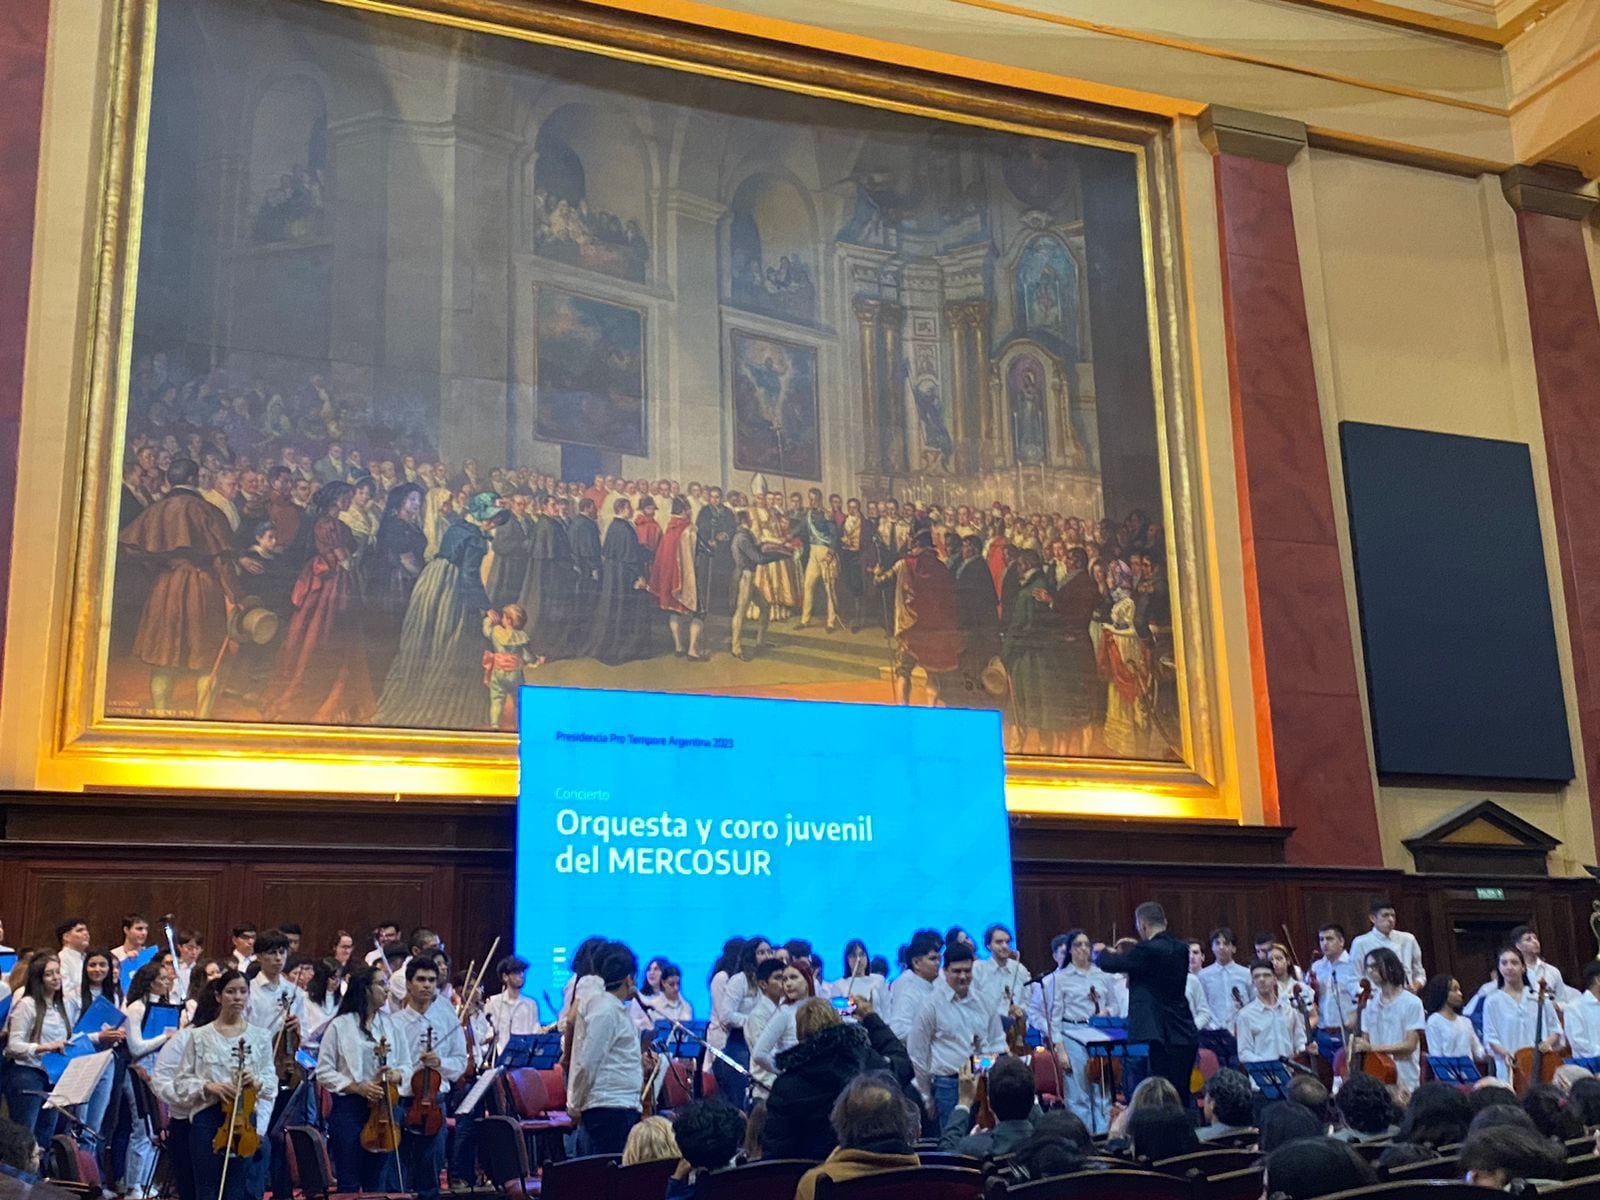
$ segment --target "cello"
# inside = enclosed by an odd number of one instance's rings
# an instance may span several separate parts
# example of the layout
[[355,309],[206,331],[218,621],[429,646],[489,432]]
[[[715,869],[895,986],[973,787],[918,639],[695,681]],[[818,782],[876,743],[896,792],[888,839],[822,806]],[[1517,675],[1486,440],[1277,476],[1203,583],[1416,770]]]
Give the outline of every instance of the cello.
[[1544,1016],[1549,990],[1547,982],[1542,979],[1535,994],[1536,1008],[1536,1019],[1533,1045],[1516,1051],[1512,1057],[1511,1071],[1513,1088],[1518,1095],[1524,1095],[1533,1085],[1552,1083],[1556,1072],[1565,1059],[1559,1051],[1542,1049],[1545,1036]]
[[[443,1083],[442,1073],[436,1068],[425,1065],[418,1066],[411,1079],[412,1103],[404,1121],[404,1127],[431,1139],[445,1127],[445,1116],[440,1104],[440,1096]],[[423,1036],[422,1056],[432,1055],[434,1048],[434,1030],[430,1025]]]
[[377,1065],[377,1082],[382,1092],[381,1098],[370,1102],[369,1116],[360,1133],[360,1146],[370,1153],[385,1154],[397,1152],[401,1139],[401,1129],[394,1115],[398,1100],[397,1088],[388,1064],[389,1044],[386,1038],[380,1038],[374,1052]]
[[[1348,1043],[1335,1061],[1335,1070],[1340,1078],[1348,1078],[1351,1071],[1358,1071],[1372,1076],[1387,1085],[1395,1085],[1399,1079],[1394,1058],[1386,1053],[1369,1050],[1351,1050]],[[1355,1027],[1359,1031],[1363,1012],[1373,995],[1373,986],[1370,979],[1362,979],[1357,997],[1355,1017]],[[1356,1034],[1365,1041],[1365,1035]]]

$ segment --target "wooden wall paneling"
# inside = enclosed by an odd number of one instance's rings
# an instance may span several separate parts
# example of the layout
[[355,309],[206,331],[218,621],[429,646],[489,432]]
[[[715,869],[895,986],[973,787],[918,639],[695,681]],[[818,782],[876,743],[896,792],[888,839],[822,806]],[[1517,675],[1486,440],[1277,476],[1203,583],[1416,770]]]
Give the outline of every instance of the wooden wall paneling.
[[[1147,890],[1140,893],[1140,899],[1153,899],[1166,909],[1170,928],[1177,936],[1198,938],[1207,943],[1213,930],[1225,926],[1232,929],[1239,947],[1239,958],[1247,960],[1251,950],[1250,939],[1257,928],[1272,929],[1274,883],[1269,878],[1258,876],[1249,879],[1236,877],[1229,882],[1205,881],[1179,882],[1166,878],[1152,880]],[[1119,932],[1123,931],[1131,920],[1131,910],[1119,923]]]
[[1308,882],[1291,888],[1295,899],[1291,909],[1298,917],[1298,928],[1291,922],[1295,932],[1297,949],[1305,966],[1320,955],[1319,932],[1321,926],[1331,922],[1342,926],[1346,934],[1347,944],[1371,928],[1368,912],[1374,894],[1371,885],[1362,883]]
[[[126,913],[139,912],[153,923],[164,913],[180,914],[180,922],[196,921],[201,929],[209,928],[220,916],[219,896],[228,872],[220,865],[154,868],[144,863],[120,864],[94,861],[25,863],[7,867],[6,874],[16,876],[20,891],[19,920],[7,939],[16,946],[57,946],[53,928],[67,917],[82,916],[88,921],[94,947],[113,947],[122,941],[121,920]],[[153,936],[161,937],[159,929],[152,929]]]
[[1052,962],[1049,949],[1051,938],[1072,928],[1085,928],[1095,940],[1109,940],[1113,926],[1120,931],[1129,931],[1134,904],[1128,901],[1126,884],[1117,880],[1070,880],[1019,874],[1014,885],[1017,926],[1017,944],[1024,963],[1035,973],[1049,969]]
[[[453,971],[459,977],[473,960],[482,961],[497,936],[501,939],[495,959],[507,957],[514,952],[513,931],[514,912],[512,870],[462,865],[456,869],[455,894],[456,919],[453,940],[450,944]],[[485,989],[491,993],[499,986],[492,969],[485,979]],[[529,897],[527,903],[536,903],[536,898]]]
[[371,933],[380,920],[400,920],[404,937],[415,926],[426,925],[447,937],[453,918],[453,889],[446,887],[448,867],[398,862],[392,865],[359,866],[322,864],[276,865],[249,868],[245,902],[234,919],[250,919],[264,929],[284,920],[296,920],[302,927],[302,945],[322,955],[331,949],[334,933],[342,927],[354,935],[359,956],[371,948]]

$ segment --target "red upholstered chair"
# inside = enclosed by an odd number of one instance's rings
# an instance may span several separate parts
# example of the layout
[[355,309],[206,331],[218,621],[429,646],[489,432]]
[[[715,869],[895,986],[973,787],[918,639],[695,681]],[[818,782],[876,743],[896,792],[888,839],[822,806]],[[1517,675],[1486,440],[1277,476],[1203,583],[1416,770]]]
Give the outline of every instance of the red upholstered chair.
[[1193,1187],[1188,1180],[1154,1171],[1108,1169],[1086,1171],[1018,1185],[997,1184],[990,1192],[990,1200],[1004,1196],[1009,1200],[1193,1200]]
[[1383,1183],[1331,1194],[1323,1200],[1481,1200],[1486,1190],[1460,1181],[1447,1182],[1430,1180],[1405,1183]]
[[709,1069],[703,1069],[702,1074],[702,1098],[709,1099],[719,1093],[714,1073]]
[[[335,1191],[336,1179],[325,1139],[318,1129],[307,1126],[288,1126],[285,1131],[292,1180],[307,1200],[364,1200],[368,1197],[388,1197],[390,1193],[341,1193]],[[404,1194],[391,1194],[398,1197]]]
[[486,1115],[479,1118],[475,1126],[480,1167],[497,1192],[511,1200],[523,1200],[540,1194],[540,1181],[532,1177],[522,1130],[518,1121],[508,1116]]
[[1204,1178],[1235,1171],[1249,1169],[1257,1166],[1261,1157],[1258,1152],[1250,1150],[1222,1148],[1204,1150],[1158,1161],[1152,1164],[1153,1169],[1182,1177],[1192,1170],[1197,1170]]
[[982,1176],[978,1171],[946,1166],[922,1166],[879,1173],[837,1183],[823,1176],[817,1179],[815,1192],[816,1200],[980,1200],[983,1194]]
[[1208,1048],[1202,1048],[1198,1053],[1196,1064],[1204,1080],[1208,1082],[1220,1067],[1220,1062],[1215,1052]]
[[536,1153],[529,1156],[529,1161],[541,1161],[547,1158],[560,1157],[561,1139],[572,1127],[572,1118],[565,1111],[552,1111],[542,1072],[533,1068],[521,1068],[505,1072],[502,1077],[509,1113],[515,1116],[524,1135],[536,1147]]
[[677,1160],[669,1159],[616,1167],[612,1172],[608,1200],[661,1200],[677,1165]]
[[1036,1094],[1042,1104],[1050,1104],[1061,1100],[1065,1093],[1064,1075],[1060,1064],[1048,1050],[1040,1049],[1031,1056],[1031,1060]]
[[1204,1200],[1259,1200],[1263,1187],[1263,1169],[1258,1165],[1251,1168],[1228,1172],[1208,1177],[1202,1186]]
[[52,1138],[48,1151],[50,1174],[56,1179],[82,1185],[93,1195],[99,1195],[103,1183],[98,1163],[93,1154],[79,1147],[70,1135],[60,1134]]
[[790,1159],[773,1159],[760,1161],[699,1177],[697,1200],[772,1200],[777,1197],[792,1197],[801,1176],[818,1164],[813,1160]]
[[692,1092],[694,1071],[694,1060],[678,1058],[669,1061],[664,1073],[665,1087],[665,1107],[674,1110],[683,1107],[694,1099]]
[[545,1200],[606,1200],[612,1194],[613,1180],[621,1159],[621,1155],[591,1155],[554,1162],[545,1162],[541,1174],[541,1197]]

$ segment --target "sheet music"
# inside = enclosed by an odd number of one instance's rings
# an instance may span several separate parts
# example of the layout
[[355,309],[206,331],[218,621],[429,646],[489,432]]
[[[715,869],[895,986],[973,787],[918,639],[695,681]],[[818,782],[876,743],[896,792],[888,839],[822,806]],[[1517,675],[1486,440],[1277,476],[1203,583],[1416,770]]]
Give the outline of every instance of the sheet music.
[[65,1109],[87,1102],[114,1055],[111,1051],[103,1051],[73,1059],[69,1062],[45,1103],[46,1107]]
[[456,1110],[457,1117],[471,1112],[481,1100],[493,1082],[501,1073],[501,1068],[495,1067],[482,1073]]

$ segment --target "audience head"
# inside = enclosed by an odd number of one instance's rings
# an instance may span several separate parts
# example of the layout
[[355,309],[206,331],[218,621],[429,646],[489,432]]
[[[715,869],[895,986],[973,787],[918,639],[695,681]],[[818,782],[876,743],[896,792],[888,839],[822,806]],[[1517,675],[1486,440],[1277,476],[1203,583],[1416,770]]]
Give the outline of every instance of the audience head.
[[714,1099],[692,1101],[679,1110],[671,1130],[683,1159],[696,1169],[714,1170],[729,1166],[744,1137],[744,1120],[740,1113],[724,1100]]
[[1335,1105],[1346,1126],[1357,1133],[1368,1134],[1382,1133],[1394,1124],[1394,1107],[1386,1086],[1376,1078],[1361,1071],[1352,1071],[1341,1087],[1335,1099]]
[[[1262,1193],[1271,1200],[1306,1200],[1377,1183],[1376,1172],[1349,1143],[1325,1136],[1307,1136],[1287,1142],[1271,1150],[1266,1157]],[[1262,1125],[1264,1134],[1267,1122],[1263,1116]]]
[[1014,1169],[1023,1178],[1034,1180],[1070,1174],[1079,1170],[1092,1145],[1091,1136],[1079,1117],[1067,1110],[1056,1110],[1043,1115],[1035,1125],[1033,1133],[1015,1148],[1011,1155]]
[[1558,1144],[1541,1136],[1534,1129],[1512,1125],[1499,1125],[1473,1131],[1463,1145],[1459,1158],[1460,1167],[1467,1182],[1476,1186],[1502,1190],[1516,1180],[1559,1178],[1564,1172],[1565,1153]]
[[1577,1113],[1569,1108],[1565,1098],[1557,1087],[1546,1084],[1530,1087],[1522,1099],[1522,1107],[1532,1120],[1540,1133],[1547,1137],[1553,1137],[1563,1141],[1581,1136],[1585,1133],[1584,1125]]
[[1434,1080],[1420,1085],[1412,1095],[1404,1115],[1396,1138],[1398,1142],[1436,1147],[1458,1144],[1465,1138],[1473,1113],[1469,1098],[1453,1085]]
[[1267,1154],[1296,1140],[1321,1137],[1325,1132],[1325,1124],[1302,1105],[1288,1101],[1279,1101],[1267,1105],[1258,1117],[1259,1135],[1258,1143],[1262,1152]]
[[1146,1107],[1157,1108],[1161,1107],[1181,1109],[1182,1104],[1175,1088],[1164,1077],[1151,1075],[1135,1087],[1128,1106],[1130,1114]]
[[1570,1089],[1569,1103],[1587,1128],[1600,1126],[1600,1079],[1591,1076],[1575,1082]]
[[1138,1158],[1155,1162],[1193,1152],[1201,1148],[1188,1114],[1180,1108],[1163,1106],[1155,1107],[1147,1106],[1131,1112],[1127,1128],[1132,1151]]
[[1327,1086],[1314,1076],[1304,1075],[1296,1075],[1291,1081],[1287,1090],[1287,1100],[1307,1109],[1321,1124],[1326,1125],[1331,1121],[1331,1096]]
[[1515,1108],[1520,1108],[1520,1101],[1509,1085],[1491,1075],[1477,1082],[1468,1096],[1468,1102],[1475,1116],[1488,1108],[1500,1106]]
[[622,1166],[630,1166],[642,1163],[666,1160],[676,1160],[681,1157],[681,1151],[675,1137],[672,1123],[662,1116],[651,1116],[643,1119],[629,1131],[622,1156]]
[[1397,1141],[1382,1151],[1375,1164],[1380,1172],[1424,1162],[1435,1161],[1441,1157],[1438,1151],[1431,1145],[1401,1141]]
[[1228,1126],[1243,1127],[1251,1125],[1253,1117],[1253,1097],[1248,1078],[1241,1072],[1223,1067],[1214,1073],[1205,1088],[1205,1110],[1209,1119],[1214,1123]]
[[811,997],[800,1003],[795,1011],[796,1038],[802,1042],[826,1029],[841,1027],[843,1023],[839,1014],[830,1001],[817,997]]
[[841,1149],[881,1149],[891,1145],[896,1152],[907,1153],[920,1135],[921,1115],[902,1092],[896,1079],[887,1072],[866,1072],[853,1078],[840,1093],[831,1110],[830,1121]]
[[997,1060],[987,1075],[988,1095],[991,1107],[997,1120],[1006,1121],[1025,1120],[1031,1112],[1035,1101],[1035,1088],[1032,1068],[1028,1061],[1007,1055]]
[[1532,1118],[1519,1104],[1513,1105],[1499,1104],[1492,1106],[1477,1114],[1469,1125],[1468,1139],[1474,1134],[1487,1129],[1505,1127],[1514,1127],[1537,1133],[1538,1129]]
[[0,1118],[0,1165],[28,1175],[36,1174],[40,1161],[40,1149],[31,1129],[8,1119]]
[[765,1101],[758,1101],[746,1116],[744,1140],[741,1149],[743,1160],[747,1162],[759,1161],[763,1156],[762,1144],[764,1132],[767,1121],[768,1109]]

